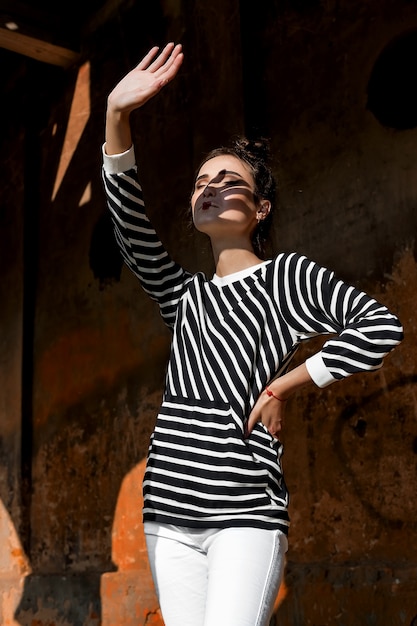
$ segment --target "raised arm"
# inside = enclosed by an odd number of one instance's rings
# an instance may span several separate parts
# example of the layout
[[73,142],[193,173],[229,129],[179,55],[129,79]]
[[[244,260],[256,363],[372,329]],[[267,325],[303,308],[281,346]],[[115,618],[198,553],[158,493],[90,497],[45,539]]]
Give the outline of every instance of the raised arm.
[[161,243],[146,214],[143,199],[142,191],[138,180],[136,163],[130,128],[130,114],[159,92],[177,73],[183,58],[180,45],[175,46],[171,42],[157,56],[158,48],[151,49],[141,62],[121,80],[109,95],[106,124],[106,141],[103,152],[103,179],[108,205],[113,221],[115,236],[126,264],[139,279],[143,288],[153,300],[158,301],[163,319],[169,327],[173,326],[177,306],[185,284],[190,275],[171,259]]
[[183,61],[182,45],[175,45],[169,42],[158,56],[158,47],[152,48],[136,67],[127,74],[116,86],[109,95],[107,103],[106,126],[106,143],[105,150],[108,155],[120,154],[128,150],[132,144],[132,140],[130,128],[130,115],[132,111],[141,107],[154,96],[171,80],[175,77]]

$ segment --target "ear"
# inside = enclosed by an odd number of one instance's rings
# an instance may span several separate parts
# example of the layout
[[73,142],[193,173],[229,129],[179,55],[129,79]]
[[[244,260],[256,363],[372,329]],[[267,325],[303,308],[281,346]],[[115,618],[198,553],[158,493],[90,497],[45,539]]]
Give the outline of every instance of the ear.
[[259,204],[256,216],[258,222],[264,220],[269,214],[271,210],[271,203],[270,201],[265,199],[261,199],[259,203]]

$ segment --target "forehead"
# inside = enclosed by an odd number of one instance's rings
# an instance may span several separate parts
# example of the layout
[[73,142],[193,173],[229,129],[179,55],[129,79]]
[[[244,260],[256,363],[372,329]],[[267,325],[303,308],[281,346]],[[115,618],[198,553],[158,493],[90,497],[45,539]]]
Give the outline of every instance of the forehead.
[[202,165],[197,175],[197,178],[204,177],[210,179],[218,175],[220,171],[225,170],[237,173],[246,181],[253,182],[253,176],[249,166],[243,161],[232,155],[219,155],[208,160]]

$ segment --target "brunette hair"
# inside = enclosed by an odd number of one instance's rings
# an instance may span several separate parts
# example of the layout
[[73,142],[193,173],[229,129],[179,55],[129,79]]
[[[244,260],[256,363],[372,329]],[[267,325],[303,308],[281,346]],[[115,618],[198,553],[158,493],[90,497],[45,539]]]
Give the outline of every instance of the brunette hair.
[[243,161],[249,166],[253,176],[255,185],[254,195],[256,203],[261,199],[269,200],[271,204],[271,209],[268,215],[257,224],[252,236],[252,244],[256,253],[262,257],[265,252],[265,246],[272,223],[272,213],[276,203],[276,182],[270,166],[270,150],[269,141],[264,138],[253,140],[243,137],[237,137],[232,141],[230,145],[219,147],[209,152],[200,164],[200,169],[205,162],[217,156],[228,155],[234,156]]

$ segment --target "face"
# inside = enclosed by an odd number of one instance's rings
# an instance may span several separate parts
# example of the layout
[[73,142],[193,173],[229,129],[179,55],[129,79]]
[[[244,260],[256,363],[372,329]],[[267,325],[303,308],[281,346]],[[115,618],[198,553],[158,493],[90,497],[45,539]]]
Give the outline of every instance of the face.
[[255,183],[250,169],[248,165],[233,155],[222,155],[212,158],[203,164],[197,176],[191,200],[191,204],[194,223],[197,229],[209,235],[233,233],[248,236],[252,233],[257,224],[260,205],[255,202],[254,191]]

